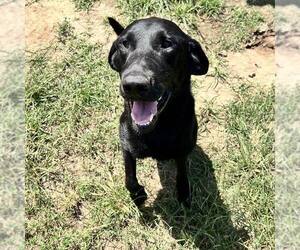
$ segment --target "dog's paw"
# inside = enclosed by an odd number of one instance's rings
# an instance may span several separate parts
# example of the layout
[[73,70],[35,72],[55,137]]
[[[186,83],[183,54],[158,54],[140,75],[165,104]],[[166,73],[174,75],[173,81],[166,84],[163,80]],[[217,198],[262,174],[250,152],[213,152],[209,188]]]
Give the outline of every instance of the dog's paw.
[[191,207],[191,203],[192,201],[190,196],[185,199],[181,201],[179,201],[184,207],[190,209]]
[[144,187],[140,186],[138,190],[135,192],[131,192],[130,195],[132,199],[137,206],[139,206],[143,204],[147,198],[147,193],[145,191]]
[[184,206],[184,207],[189,208],[191,207],[192,197],[191,193],[192,194],[190,185],[187,186],[187,187],[180,189],[177,190],[177,196],[178,202]]

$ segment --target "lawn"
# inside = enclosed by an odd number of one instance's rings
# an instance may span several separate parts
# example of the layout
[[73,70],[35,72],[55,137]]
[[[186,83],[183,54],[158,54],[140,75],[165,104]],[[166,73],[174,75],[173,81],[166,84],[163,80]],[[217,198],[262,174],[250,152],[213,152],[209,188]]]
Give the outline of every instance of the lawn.
[[[119,95],[119,76],[111,70],[107,62],[109,43],[97,42],[90,39],[89,30],[78,32],[70,19],[64,17],[55,30],[55,40],[43,47],[27,51],[26,72],[26,128],[27,132],[26,149],[26,248],[31,249],[274,249],[274,182],[273,178],[274,162],[274,91],[272,79],[267,84],[258,77],[241,76],[242,71],[233,73],[229,65],[230,55],[245,51],[245,45],[259,26],[268,23],[259,9],[248,5],[233,6],[219,0],[179,1],[156,1],[119,0],[114,2],[114,7],[120,14],[118,19],[125,24],[141,16],[157,15],[170,18],[205,46],[211,63],[211,68],[207,77],[193,77],[193,92],[195,96],[199,131],[197,147],[188,159],[189,173],[193,190],[193,200],[191,209],[185,209],[177,203],[174,185],[174,162],[156,162],[150,159],[138,162],[138,175],[149,194],[149,199],[141,210],[134,206],[124,186],[124,172],[118,136],[118,123],[122,108],[122,99]],[[73,1],[76,11],[85,15],[97,5],[99,1]],[[216,32],[210,30],[206,39],[198,29],[200,21],[216,27]],[[34,1],[26,8],[41,4],[47,1]],[[210,88],[208,95],[203,95],[202,88]],[[207,98],[217,89],[220,95]],[[223,102],[225,92],[231,94]],[[105,27],[109,30],[107,22],[103,21]],[[273,50],[265,48],[271,55]]]

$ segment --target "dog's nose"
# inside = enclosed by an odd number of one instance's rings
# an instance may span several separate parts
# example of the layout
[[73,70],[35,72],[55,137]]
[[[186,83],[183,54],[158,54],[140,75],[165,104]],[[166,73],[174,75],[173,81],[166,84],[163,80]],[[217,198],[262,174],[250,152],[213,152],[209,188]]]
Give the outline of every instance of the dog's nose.
[[147,81],[147,78],[142,76],[128,76],[122,80],[122,87],[125,94],[129,96],[136,97],[142,97],[147,94],[148,91],[150,87],[150,83],[148,79]]

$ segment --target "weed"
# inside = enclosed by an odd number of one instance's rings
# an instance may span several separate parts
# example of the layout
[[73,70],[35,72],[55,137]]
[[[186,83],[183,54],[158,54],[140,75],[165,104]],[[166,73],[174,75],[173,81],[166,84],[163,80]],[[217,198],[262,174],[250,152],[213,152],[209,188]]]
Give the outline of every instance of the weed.
[[75,6],[76,9],[78,10],[82,10],[87,11],[91,9],[95,2],[100,1],[98,0],[71,0],[74,2]]
[[26,0],[25,3],[25,5],[26,7],[31,5],[40,1],[41,0]]
[[215,17],[221,14],[224,7],[224,3],[223,0],[200,0],[198,4],[199,8],[201,12],[202,13],[207,15],[208,16],[213,16]]
[[71,24],[69,20],[66,17],[63,22],[59,24],[58,31],[58,41],[64,43],[65,43],[67,39],[72,37],[73,35],[74,37],[74,28]]

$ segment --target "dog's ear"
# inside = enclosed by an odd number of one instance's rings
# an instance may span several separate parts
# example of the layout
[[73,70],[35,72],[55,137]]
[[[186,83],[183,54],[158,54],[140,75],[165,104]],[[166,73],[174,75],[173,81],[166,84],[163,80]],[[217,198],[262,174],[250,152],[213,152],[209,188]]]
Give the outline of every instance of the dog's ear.
[[124,29],[124,27],[117,21],[113,18],[109,17],[108,18],[109,23],[117,35],[119,36]]
[[[117,48],[117,41],[116,41],[113,43],[108,56],[108,61],[112,69],[117,70],[115,71],[120,71],[122,60],[122,56]],[[124,29],[124,27],[118,22],[114,19],[110,17],[108,17],[108,19],[109,23],[115,32],[118,36],[121,34]]]
[[109,64],[113,70],[118,71],[120,70],[120,66],[118,62],[120,58],[119,58],[120,56],[118,50],[117,51],[116,41],[113,43],[108,56],[108,60]]
[[188,43],[189,49],[188,61],[189,70],[191,75],[202,75],[207,73],[209,66],[209,62],[207,57],[202,49],[200,45],[196,40],[192,39],[190,39]]

